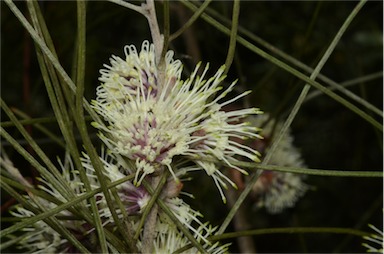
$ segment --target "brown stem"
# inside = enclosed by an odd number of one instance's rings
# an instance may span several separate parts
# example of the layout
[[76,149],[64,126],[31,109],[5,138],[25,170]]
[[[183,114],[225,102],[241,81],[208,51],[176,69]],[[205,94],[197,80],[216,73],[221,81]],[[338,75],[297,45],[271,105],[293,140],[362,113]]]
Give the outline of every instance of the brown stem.
[[155,46],[155,60],[157,65],[159,64],[164,42],[164,39],[160,32],[160,31],[156,15],[154,0],[147,0],[147,5],[146,3],[144,10],[145,8],[146,17],[148,21],[154,46]]
[[[246,212],[245,214],[244,203],[238,210],[234,217],[233,224],[235,231],[244,231],[249,229],[249,223],[246,218]],[[252,237],[250,236],[244,236],[242,237],[238,237],[237,240],[238,245],[240,253],[256,253],[256,248]],[[234,204],[238,197],[238,196],[237,192],[233,189],[228,189],[227,194],[228,205],[230,208]]]
[[[158,211],[158,206],[156,202],[151,209],[151,210],[146,218],[145,225],[144,223],[144,228],[142,244],[142,253],[152,253],[154,238],[155,240],[155,231],[157,219]],[[155,190],[159,183],[160,182],[161,176],[153,176],[151,180],[151,187]]]

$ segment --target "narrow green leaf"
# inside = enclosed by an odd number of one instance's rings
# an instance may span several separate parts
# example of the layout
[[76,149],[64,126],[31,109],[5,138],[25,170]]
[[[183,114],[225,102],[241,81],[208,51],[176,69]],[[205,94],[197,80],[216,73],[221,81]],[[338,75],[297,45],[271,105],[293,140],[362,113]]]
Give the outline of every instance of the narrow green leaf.
[[[43,133],[51,140],[60,146],[65,149],[66,147],[65,145],[60,138],[53,133],[42,125],[37,123],[35,123],[34,126]],[[17,115],[18,115],[24,119],[30,120],[36,120],[31,118],[28,115],[21,111],[17,109],[13,109],[14,113]],[[21,122],[19,123],[23,125],[22,121],[18,121]],[[31,121],[33,122],[35,121]]]
[[145,11],[143,7],[141,6],[135,5],[125,1],[121,0],[106,0],[108,1],[122,6],[135,11],[143,15],[145,15]]
[[[85,74],[86,54],[86,2],[82,0],[77,0],[77,43],[76,54],[77,58],[76,65],[76,82],[77,86],[75,103],[76,101],[76,109],[75,118],[81,135],[83,140],[85,139],[90,140],[86,126],[83,109],[84,81]],[[90,201],[92,212],[93,217],[99,242],[102,253],[108,253],[108,249],[100,215],[98,209],[94,196]],[[89,182],[84,168],[79,169],[79,171],[83,176],[82,179],[86,187],[87,191],[93,190],[92,189]],[[104,180],[99,178],[100,184]],[[104,194],[108,193],[108,190],[104,193]]]
[[[47,217],[43,219],[50,227],[56,231],[62,236],[68,240],[76,248],[83,253],[90,253],[78,240],[72,233],[59,222],[57,218],[53,217]],[[19,193],[15,191],[0,178],[0,182],[3,189],[6,191],[22,204],[26,208],[36,214],[41,212],[32,205],[23,197]],[[17,224],[23,228],[27,227],[27,222],[29,223],[30,218],[26,219]],[[45,209],[37,202],[35,202],[35,205],[38,205],[40,209]],[[2,237],[2,233],[3,231],[0,232],[0,237]]]
[[23,136],[28,143],[36,153],[42,160],[48,168],[48,169],[42,166],[22,147],[1,127],[1,135],[28,161],[37,169],[40,174],[46,178],[46,180],[54,184],[58,191],[62,192],[64,197],[68,198],[74,196],[74,193],[70,191],[70,188],[68,184],[62,176],[60,172],[50,160],[44,152],[38,145],[25,129],[19,122],[12,112],[3,100],[1,98],[0,103],[1,107],[15,125],[16,127]]
[[[60,64],[55,56],[50,50],[45,43],[39,36],[20,11],[16,6],[11,0],[5,0],[5,2],[11,10],[20,21],[20,22],[26,29],[38,46],[47,57],[57,71],[59,75],[63,78],[64,82],[69,86],[71,90],[75,93],[76,89],[76,86]],[[83,102],[85,108],[92,118],[98,123],[103,124],[100,118],[89,105],[88,101],[85,98]]]
[[[42,118],[37,118],[23,119],[25,120],[21,119],[19,121],[21,125],[26,125],[46,123],[57,123],[57,121],[55,117],[40,117]],[[16,125],[11,121],[3,121],[5,122],[1,122],[0,125],[2,127],[12,127]]]
[[321,176],[344,177],[369,177],[378,178],[376,177],[383,178],[383,172],[378,170],[376,171],[358,171],[344,170],[322,169],[301,168],[293,167],[286,167],[274,165],[265,165],[254,163],[242,162],[238,162],[236,166],[258,169],[276,171],[289,173],[293,173],[310,175]]
[[[287,54],[251,32],[245,28],[239,25],[238,29],[240,34],[242,34],[241,38],[247,37],[254,42],[260,45],[269,50],[269,51],[285,60],[286,62],[291,64],[303,70],[308,73],[312,73],[314,69],[304,63],[293,57]],[[347,89],[342,85],[337,83],[324,75],[320,73],[317,78],[322,81],[326,84],[330,86],[329,90],[338,90],[349,98],[355,101],[383,118],[383,111],[376,107],[370,103]],[[231,21],[221,15],[216,11],[210,8],[206,8],[206,12],[213,17],[217,19],[228,27],[231,25]],[[223,32],[229,35],[229,30]],[[322,94],[324,93],[321,91],[314,91]],[[186,6],[188,3],[183,2]],[[199,8],[203,8],[202,4]],[[193,9],[191,4],[191,9]]]
[[[134,239],[136,240],[139,238],[141,230],[143,226],[148,215],[156,201],[159,197],[167,180],[168,172],[169,171],[164,171],[161,177],[161,179],[155,191],[151,197],[144,210],[142,214],[141,219],[138,225]],[[144,186],[149,186],[149,184],[144,180],[145,182]]]
[[193,15],[181,28],[174,33],[170,35],[169,40],[170,41],[172,41],[178,37],[194,23],[200,16],[212,1],[213,0],[205,0],[203,4],[201,5],[199,9],[195,11]]
[[[356,236],[361,237],[370,235],[370,233],[364,232],[359,230],[347,228],[325,227],[290,227],[286,228],[274,228],[258,229],[243,231],[239,231],[221,234],[222,235],[214,235],[207,238],[211,241],[217,241],[226,239],[230,239],[247,236],[252,236],[272,234],[307,234],[311,233],[322,234],[347,234]],[[190,243],[174,252],[172,254],[182,253],[193,247]]]
[[[343,105],[364,119],[376,128],[382,132],[383,130],[383,126],[373,118],[363,111],[343,98],[333,92],[319,83],[315,81],[310,79],[309,77],[285,63],[276,58],[262,50],[240,36],[237,37],[238,42],[253,52],[264,58],[283,69],[309,84],[313,86],[336,101]],[[230,34],[230,30],[220,23],[208,15],[204,13],[201,16],[203,19],[215,27],[220,31],[228,35]],[[194,5],[186,1],[182,1],[183,4],[194,11],[198,9]]]
[[[83,201],[92,197],[98,193],[102,192],[102,188],[98,188],[84,194],[78,196],[69,201],[58,206],[52,209],[39,214],[33,217],[23,220],[23,223],[20,222],[0,231],[0,237],[5,237],[5,236],[32,224],[36,222],[55,215],[59,213],[64,210],[66,210],[73,206],[74,206]],[[124,249],[119,241],[114,235],[110,233],[105,229],[104,229],[107,235],[108,240],[116,246],[114,247],[118,246],[122,253]],[[131,175],[120,179],[108,185],[108,188],[112,188],[127,181],[131,181],[134,177],[134,175]],[[0,182],[3,183],[4,181],[3,177],[0,177]],[[92,220],[87,221],[92,224]]]
[[163,61],[165,60],[165,56],[168,49],[169,40],[170,32],[170,24],[169,5],[169,0],[165,0],[164,2],[163,0],[163,14],[164,12],[163,33],[164,39],[163,48],[161,54],[161,61]]
[[[202,253],[207,253],[204,248],[194,237],[189,231],[177,218],[173,213],[163,201],[162,199],[157,199],[156,201],[160,207],[169,217],[190,241],[194,247],[195,247]],[[143,181],[143,184],[150,194],[153,195],[154,191],[150,185]]]
[[290,227],[286,228],[273,228],[259,229],[243,231],[236,232],[230,233],[225,233],[221,235],[216,235],[208,238],[214,240],[219,240],[239,237],[244,236],[264,235],[267,234],[287,234],[310,233],[314,233],[337,234],[348,234],[358,236],[360,237],[370,235],[370,233],[354,229],[349,228],[327,227]]
[[[287,119],[284,123],[282,128],[278,134],[274,139],[272,143],[268,152],[260,165],[267,165],[277,147],[278,147],[280,141],[285,134],[299,110],[310,88],[310,84],[306,84],[303,89],[299,97],[294,106]],[[310,77],[310,80],[314,80],[320,71],[338,43],[341,37],[359,11],[365,3],[365,0],[359,2],[345,21],[334,38],[314,70]],[[250,183],[248,184],[240,195],[231,209],[223,223],[220,227],[217,234],[222,234],[225,230],[234,216],[236,212],[247,196],[252,189],[258,178],[261,172],[258,172],[252,179]]]
[[227,56],[225,62],[225,69],[224,74],[226,75],[228,72],[231,66],[234,57],[236,46],[237,34],[239,22],[240,6],[240,0],[234,0],[233,5],[232,20],[232,24],[231,28],[230,37],[229,47],[227,52]]

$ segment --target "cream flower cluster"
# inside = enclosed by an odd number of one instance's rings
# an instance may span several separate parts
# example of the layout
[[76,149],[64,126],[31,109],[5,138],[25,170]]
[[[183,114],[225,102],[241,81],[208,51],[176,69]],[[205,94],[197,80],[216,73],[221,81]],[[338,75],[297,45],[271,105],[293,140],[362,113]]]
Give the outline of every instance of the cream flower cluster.
[[224,200],[221,187],[226,187],[226,181],[234,185],[219,169],[218,163],[225,164],[244,173],[245,171],[235,166],[230,162],[237,161],[239,156],[253,161],[259,161],[257,151],[234,141],[233,138],[247,139],[260,137],[257,133],[259,129],[238,121],[249,115],[261,113],[259,109],[254,108],[225,112],[222,108],[249,93],[247,92],[226,101],[222,99],[233,89],[235,82],[222,92],[220,85],[224,78],[224,66],[217,71],[213,76],[207,79],[208,64],[199,77],[200,63],[187,80],[181,80],[182,65],[180,61],[173,59],[173,51],[168,51],[165,57],[165,68],[162,72],[156,67],[155,62],[154,45],[144,40],[141,51],[137,52],[134,46],[125,46],[125,59],[115,56],[110,59],[112,66],[104,65],[106,69],[101,70],[100,80],[102,84],[97,88],[97,97],[92,106],[107,122],[107,127],[102,123],[92,123],[95,127],[101,130],[100,137],[109,149],[114,153],[134,161],[136,167],[134,184],[139,185],[146,176],[158,171],[165,167],[176,177],[172,164],[176,156],[193,161],[210,176],[212,176]]
[[[172,253],[186,246],[189,244],[189,240],[180,233],[177,228],[170,224],[159,221],[156,227],[158,230],[154,245],[154,253]],[[213,244],[203,240],[209,236],[214,235],[216,228],[212,228],[210,225],[205,224],[200,226],[197,230],[198,234],[194,232],[194,237],[201,243],[203,247],[208,253],[217,254],[223,253],[227,253],[229,244],[219,245],[219,241]],[[183,253],[199,253],[199,251],[194,247],[187,250]]]
[[[168,207],[183,226],[189,229],[207,251],[213,251],[217,253],[226,253],[228,245],[221,245],[217,242],[212,244],[206,238],[214,233],[215,229],[208,223],[204,223],[199,220],[203,216],[198,212],[194,210],[180,198],[176,196],[181,192],[179,187],[175,182],[173,177],[170,177],[167,182],[160,196]],[[189,243],[189,241],[168,216],[160,209],[155,229],[155,239],[153,243],[153,248],[156,253],[171,253],[176,250],[183,247]],[[117,191],[121,201],[125,208],[128,215],[136,215],[141,214],[146,207],[150,198],[150,195],[143,186],[134,186],[131,182],[127,181],[117,186]],[[104,175],[112,181],[116,181],[126,176],[127,165],[124,164],[124,160],[119,159],[113,154],[105,152],[102,148],[101,160],[104,165]],[[105,199],[102,198],[98,200],[99,211],[105,225],[113,225],[113,219],[110,211],[107,207]],[[83,166],[87,169],[89,178],[96,178],[94,169],[88,156],[85,153],[82,160]],[[137,229],[139,216],[131,219],[132,228]],[[122,218],[122,214],[118,207],[116,209],[118,216]],[[138,239],[137,246],[141,250],[141,239]],[[197,253],[195,250],[190,253]]]
[[[22,229],[24,232],[17,243],[19,248],[26,250],[30,253],[73,253],[80,252],[70,242],[45,222],[41,220]],[[62,217],[59,221],[60,227],[64,227],[69,233],[73,235],[88,249],[94,252],[99,252],[100,250],[95,244],[92,239],[96,239],[94,230],[90,230],[92,227],[84,220],[76,220],[72,218],[76,215],[66,209],[57,214],[57,217]],[[51,183],[40,177],[40,182],[39,189],[45,192],[45,198],[48,196],[51,198],[45,199],[37,196],[32,201],[30,196],[24,196],[36,209],[43,208],[47,210],[53,209],[58,205],[54,202],[61,202],[65,203],[66,201],[61,192],[54,188]],[[62,176],[68,183],[74,194],[79,195],[84,193],[84,187],[78,175],[74,169],[72,161],[68,155],[64,165],[59,161],[62,171]],[[19,204],[15,206],[11,212],[13,216],[22,219],[35,216],[33,209],[25,207]],[[99,187],[94,177],[89,180],[94,187]],[[88,206],[84,200],[81,204],[85,208]]]
[[[128,214],[132,229],[139,231],[138,225],[144,210],[148,207],[151,196],[141,183],[145,179],[158,175],[168,169],[171,174],[159,196],[183,226],[187,228],[208,253],[222,253],[227,251],[227,245],[221,245],[217,242],[211,243],[207,238],[215,233],[216,228],[199,220],[203,215],[192,209],[180,196],[182,185],[181,181],[189,171],[203,170],[212,177],[224,201],[225,199],[222,189],[234,184],[219,168],[224,164],[245,174],[246,171],[236,166],[236,162],[241,159],[259,162],[259,152],[241,143],[243,139],[260,138],[258,128],[245,123],[241,120],[248,116],[261,113],[259,109],[253,108],[225,112],[222,108],[250,93],[246,92],[227,100],[223,99],[234,89],[235,81],[222,91],[221,83],[225,77],[223,66],[213,76],[208,77],[208,65],[202,70],[199,64],[188,79],[182,80],[182,63],[173,59],[174,52],[170,51],[166,54],[164,64],[160,69],[155,63],[154,45],[145,40],[139,53],[134,46],[125,46],[125,59],[115,56],[111,56],[110,63],[101,70],[100,85],[97,89],[97,97],[92,103],[92,107],[105,121],[92,124],[100,130],[99,136],[106,147],[101,150],[100,159],[103,165],[103,176],[112,182],[132,174],[134,178],[115,187],[122,206],[114,206],[118,217],[122,219],[124,213]],[[79,252],[70,242],[61,236],[44,221],[40,221],[26,228],[27,233],[22,237],[21,246],[33,253]],[[155,252],[170,253],[187,245],[190,241],[162,209],[156,213],[156,221],[152,248]],[[83,220],[79,214],[73,214],[68,210],[58,214],[76,219],[61,219],[60,224],[72,234],[91,252],[100,252],[94,226]],[[103,226],[111,232],[117,232],[115,222],[103,192],[95,195],[97,207]],[[68,181],[72,192],[78,195],[85,194],[85,189],[77,171],[69,158],[67,164],[62,166],[63,177]],[[51,197],[41,201],[41,206],[50,209],[56,208],[56,203],[68,202],[47,180],[41,179],[42,184],[39,188]],[[100,183],[89,156],[83,152],[81,162],[92,188],[100,188]],[[25,207],[20,206],[15,208],[14,215],[23,218],[33,216],[33,212]],[[90,210],[90,205],[85,200],[81,205]],[[141,250],[141,235],[137,241],[137,247]],[[197,249],[193,248],[185,252],[197,253]],[[112,245],[110,251],[115,251]]]
[[[22,238],[18,241],[18,245],[17,247],[28,251],[28,253],[64,253],[69,252],[70,248],[69,242],[47,224],[43,221],[38,221],[32,225],[22,229],[23,233]],[[11,212],[13,216],[18,218],[23,219],[35,216],[33,212],[19,205],[14,208],[15,210]],[[43,202],[46,200],[39,200],[44,203],[46,208],[54,208],[52,203]],[[75,223],[69,223],[66,222],[62,223],[72,227],[79,226],[81,225],[75,225]]]
[[[283,209],[293,207],[299,198],[307,191],[308,187],[303,181],[305,176],[297,174],[274,171],[264,171],[259,178],[253,187],[253,194],[256,198],[258,207],[265,207],[269,213],[280,213]],[[305,164],[298,149],[294,147],[292,136],[289,131],[282,138],[279,144],[268,164],[281,166],[300,167],[305,167]],[[265,138],[262,140],[255,140],[252,146],[263,153],[267,153],[269,149],[269,145],[273,140],[276,134],[278,134],[282,127],[282,123],[270,118],[269,114],[265,114],[249,118],[250,122],[257,126],[264,126],[261,135]]]
[[[23,229],[23,233],[18,242],[19,247],[31,253],[76,253],[80,251],[44,221],[39,221]],[[178,220],[193,233],[196,238],[208,252],[217,253],[226,253],[228,245],[220,245],[219,242],[212,243],[206,239],[215,232],[216,228],[199,220],[203,216],[193,209],[181,199],[177,197],[168,197],[169,193],[166,187],[161,197]],[[156,226],[153,248],[156,253],[171,253],[189,244],[189,240],[184,235],[164,212],[160,211]],[[72,218],[76,215],[65,209],[57,215],[62,217],[59,221],[61,225],[72,234],[92,253],[100,253],[100,247],[96,241],[97,237],[94,227],[84,220]],[[151,197],[142,186],[137,187],[129,182],[124,182],[116,187],[118,195],[129,216],[140,215]],[[103,150],[100,158],[104,165],[104,176],[113,181],[123,178],[126,165],[120,164],[121,160],[117,160],[113,155],[107,153]],[[68,156],[66,165],[60,164],[62,168],[62,176],[70,183],[70,187],[76,195],[84,194],[85,190],[79,176],[79,172],[73,167],[72,160]],[[65,203],[65,199],[60,192],[44,179],[39,180],[43,183],[38,187],[52,198],[48,199],[38,198],[40,206],[48,210],[56,207],[55,203],[50,201],[55,199]],[[115,224],[103,194],[99,192],[96,196],[98,210],[104,227],[113,231]],[[101,188],[88,155],[84,153],[81,160],[93,189]],[[32,211],[20,205],[16,205],[11,214],[21,219],[35,216]],[[133,229],[137,229],[140,217],[133,216],[130,221]],[[174,181],[171,177],[166,185],[173,187]],[[122,219],[122,213],[116,205],[117,215]],[[139,238],[136,246],[141,249],[141,238]],[[185,251],[188,253],[197,253],[196,249]],[[84,209],[90,206],[83,201]],[[30,197],[25,197],[32,202]]]
[[383,231],[383,230],[378,228],[371,224],[369,224],[369,227],[376,232],[372,233],[368,236],[364,236],[363,238],[368,241],[370,241],[362,244],[362,245],[367,248],[366,252],[371,253],[384,253]]

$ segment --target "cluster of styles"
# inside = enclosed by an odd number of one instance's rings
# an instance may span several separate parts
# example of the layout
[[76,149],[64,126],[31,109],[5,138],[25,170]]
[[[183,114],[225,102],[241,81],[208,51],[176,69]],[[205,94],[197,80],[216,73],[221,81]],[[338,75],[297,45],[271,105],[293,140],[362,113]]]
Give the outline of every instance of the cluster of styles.
[[[265,152],[265,147],[260,148],[261,141],[260,130],[257,124],[250,124],[245,121],[259,121],[261,111],[255,108],[227,111],[223,108],[247,94],[246,92],[227,100],[223,98],[235,87],[235,81],[222,91],[220,85],[225,77],[223,66],[211,77],[207,77],[208,66],[201,68],[199,64],[188,79],[182,80],[182,62],[173,59],[174,52],[168,51],[165,56],[164,67],[161,71],[155,63],[154,45],[145,40],[139,53],[133,45],[125,47],[125,59],[115,56],[110,59],[111,65],[104,65],[105,69],[101,69],[100,85],[97,89],[97,98],[92,103],[93,109],[103,118],[104,122],[94,122],[93,126],[99,130],[99,136],[103,143],[100,158],[104,166],[103,175],[112,182],[133,174],[132,180],[116,186],[121,206],[116,205],[117,216],[130,215],[129,226],[135,231],[138,227],[141,216],[152,196],[143,185],[144,181],[150,183],[155,178],[169,172],[167,180],[159,196],[177,218],[193,235],[198,242],[210,253],[222,253],[227,251],[228,246],[210,242],[207,238],[215,233],[216,229],[208,223],[200,221],[202,215],[193,209],[180,197],[183,181],[189,172],[201,170],[211,177],[217,188],[223,201],[226,201],[223,189],[236,184],[221,170],[226,167],[247,175],[245,170],[237,166],[238,160],[259,162],[260,152]],[[269,212],[277,212],[294,204],[297,198],[305,192],[307,186],[301,183],[301,178],[291,174],[264,172],[255,186],[254,191],[258,206],[265,206]],[[72,253],[78,251],[67,239],[60,235],[42,220],[26,228],[20,246],[29,252],[42,253]],[[189,240],[165,212],[160,209],[157,211],[152,250],[157,253],[171,253],[189,244]],[[56,215],[67,219],[60,220],[61,224],[91,252],[100,252],[95,228],[86,221],[69,219],[75,216],[68,209]],[[60,163],[63,174],[76,194],[84,194],[85,190],[78,171],[73,165],[70,158],[66,158],[66,163]],[[96,194],[97,207],[104,227],[113,232],[116,225],[103,193]],[[83,153],[82,163],[93,189],[101,187],[88,154]],[[67,201],[46,179],[41,179],[42,184],[40,188],[61,202]],[[23,206],[19,206],[12,212],[16,216],[22,218],[33,216],[33,212]],[[303,165],[299,155],[281,156],[292,160],[294,165]],[[40,205],[53,209],[57,205],[39,197]],[[139,251],[143,249],[142,232],[135,245]],[[107,245],[111,252],[115,251],[112,245]],[[87,202],[83,200],[84,207],[90,207]],[[193,248],[187,252],[199,252]],[[281,163],[282,159],[276,159],[276,163]],[[294,150],[290,146],[283,149]]]

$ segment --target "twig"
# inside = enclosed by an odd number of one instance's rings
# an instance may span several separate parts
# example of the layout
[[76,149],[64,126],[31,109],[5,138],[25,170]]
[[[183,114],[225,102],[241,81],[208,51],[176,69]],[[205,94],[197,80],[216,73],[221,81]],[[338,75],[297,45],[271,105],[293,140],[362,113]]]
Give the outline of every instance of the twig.
[[[324,65],[335,48],[341,37],[350,24],[353,19],[365,3],[367,1],[363,0],[359,2],[341,27],[319,62],[310,77],[311,80],[315,80],[321,69]],[[295,104],[295,105],[276,138],[272,144],[269,151],[261,164],[263,166],[268,164],[271,157],[278,145],[281,139],[286,132],[293,120],[301,106],[310,88],[309,84],[306,84],[301,93],[301,94]],[[262,171],[258,170],[253,176],[250,183],[246,188],[241,194],[232,209],[227,216],[225,220],[218,231],[217,235],[223,233],[229,224],[233,217],[239,207],[251,190],[252,186],[256,181]]]
[[122,0],[108,0],[108,1],[122,6],[128,8],[137,12],[141,14],[145,15],[145,12],[143,6],[139,6],[126,2]]
[[163,49],[164,39],[160,32],[158,23],[156,15],[154,0],[147,0],[147,4],[143,6],[144,10],[144,14],[148,21],[154,46],[155,48],[155,60],[157,65],[160,63],[161,53]]
[[[246,217],[245,207],[243,203],[243,206],[240,206],[237,212],[234,217],[233,224],[234,227],[236,232],[239,232],[249,230],[249,226],[250,224]],[[256,248],[252,236],[241,236],[237,238],[237,242],[241,253],[256,253]],[[231,208],[236,201],[238,197],[237,191],[231,188],[229,189],[228,189],[226,193],[228,198],[228,206]]]
[[232,24],[232,26],[230,36],[230,40],[229,45],[228,52],[225,63],[225,69],[224,74],[226,75],[228,72],[232,63],[234,57],[236,46],[237,34],[239,18],[240,10],[240,0],[235,0],[233,4]]
[[[158,204],[154,203],[149,213],[146,217],[145,219],[146,219],[144,226],[143,238],[142,243],[142,253],[152,253],[153,246],[153,242],[155,237],[155,230],[158,212]],[[151,187],[156,190],[161,180],[161,176],[154,176],[152,178]],[[155,198],[157,197],[152,197]]]

